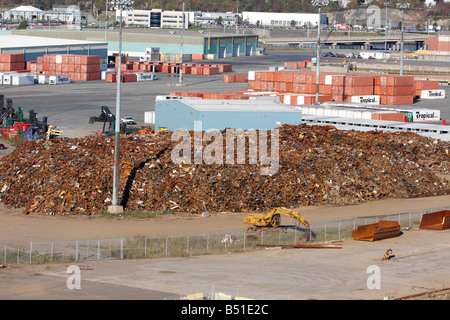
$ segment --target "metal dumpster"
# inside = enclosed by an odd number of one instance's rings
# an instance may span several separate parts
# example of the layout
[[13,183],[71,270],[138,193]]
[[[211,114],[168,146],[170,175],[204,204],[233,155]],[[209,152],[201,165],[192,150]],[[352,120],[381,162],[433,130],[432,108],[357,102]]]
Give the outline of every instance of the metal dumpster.
[[442,211],[441,211],[425,214],[422,217],[421,222],[419,227],[420,229],[441,230],[449,229],[450,227],[450,210],[444,210]]
[[395,221],[381,220],[376,223],[358,226],[356,230],[352,231],[352,237],[354,240],[373,241],[399,236],[400,232],[400,224]]

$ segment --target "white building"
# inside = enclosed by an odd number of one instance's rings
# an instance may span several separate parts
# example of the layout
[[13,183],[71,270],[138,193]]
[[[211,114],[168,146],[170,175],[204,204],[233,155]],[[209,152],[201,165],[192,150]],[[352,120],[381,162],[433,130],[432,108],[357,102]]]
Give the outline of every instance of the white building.
[[[242,12],[242,19],[250,24],[258,24],[262,26],[279,27],[290,27],[293,21],[297,27],[310,25],[311,26],[317,26],[319,22],[319,14],[313,13],[285,13],[263,12]],[[321,14],[321,25],[327,25],[328,23],[327,14]]]
[[[183,11],[165,11],[161,9],[153,9],[151,10],[142,10],[122,11],[122,18],[124,22],[125,22],[127,26],[138,26],[150,28],[175,28],[180,29],[183,24]],[[185,11],[185,28],[187,29],[189,25],[189,17],[191,13]],[[120,20],[120,11],[116,11],[116,20]]]
[[190,21],[193,23],[197,25],[202,25],[213,24],[221,20],[223,24],[227,24],[232,25],[236,23],[238,15],[240,17],[243,15],[230,12],[223,13],[219,12],[195,12],[193,15],[193,21]]

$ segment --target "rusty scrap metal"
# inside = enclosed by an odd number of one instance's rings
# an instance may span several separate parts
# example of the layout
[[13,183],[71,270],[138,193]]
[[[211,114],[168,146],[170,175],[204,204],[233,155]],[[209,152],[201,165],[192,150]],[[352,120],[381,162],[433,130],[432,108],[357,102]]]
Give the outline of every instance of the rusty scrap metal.
[[[346,205],[390,197],[406,198],[411,197],[444,195],[450,191],[448,182],[436,174],[450,172],[449,143],[405,132],[380,132],[342,131],[330,126],[284,125],[279,129],[279,170],[273,175],[262,175],[260,170],[263,165],[250,163],[248,152],[244,155],[245,164],[227,164],[226,152],[223,153],[223,164],[174,163],[170,154],[179,141],[172,141],[170,132],[162,133],[121,135],[121,157],[120,200],[125,209],[148,211],[166,211],[202,214],[206,207],[208,212],[265,212],[280,206],[291,208],[324,204],[335,205]],[[16,151],[0,160],[0,200],[6,205],[42,214],[95,214],[107,208],[112,199],[112,184],[114,136],[90,136],[82,138],[29,142],[19,146]],[[191,149],[191,159],[194,159],[195,148]]]

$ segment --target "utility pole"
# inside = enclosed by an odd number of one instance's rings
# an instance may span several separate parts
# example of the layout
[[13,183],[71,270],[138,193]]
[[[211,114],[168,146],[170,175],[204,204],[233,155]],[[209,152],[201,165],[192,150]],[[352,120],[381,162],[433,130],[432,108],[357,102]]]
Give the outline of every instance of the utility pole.
[[316,87],[315,100],[315,104],[320,104],[319,101],[320,76],[320,44],[321,22],[321,8],[327,6],[329,2],[329,0],[313,0],[311,5],[319,7],[318,8],[318,36],[317,40],[316,61]]
[[117,76],[116,81],[117,85],[116,90],[116,102],[115,137],[114,160],[113,185],[113,194],[112,205],[107,208],[110,213],[123,213],[123,207],[119,203],[118,197],[119,191],[120,167],[120,141],[121,117],[120,113],[121,103],[121,84],[122,80],[121,73],[122,45],[122,12],[125,10],[133,10],[132,6],[135,1],[129,0],[111,0],[112,10],[120,10],[120,16],[119,41],[118,64]]
[[400,65],[400,75],[403,75],[403,60],[404,34],[404,13],[407,8],[409,8],[409,3],[403,3],[398,5],[398,7],[402,10],[401,33],[401,46]]
[[183,0],[182,5],[182,27],[181,32],[180,59],[179,79],[179,84],[182,85],[183,71],[183,54],[184,38],[185,20],[185,11],[184,13],[185,5],[185,1]]

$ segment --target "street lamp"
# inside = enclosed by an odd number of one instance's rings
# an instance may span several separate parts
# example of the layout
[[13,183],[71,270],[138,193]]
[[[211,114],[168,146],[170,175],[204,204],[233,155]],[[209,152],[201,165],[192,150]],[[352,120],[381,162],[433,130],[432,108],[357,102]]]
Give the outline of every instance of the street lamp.
[[319,97],[320,75],[320,42],[321,20],[321,7],[324,7],[328,5],[329,1],[330,0],[312,0],[312,5],[318,7],[318,35],[317,44],[316,65],[316,84],[315,103],[319,105]]
[[401,46],[400,65],[400,74],[402,77],[403,73],[403,55],[404,37],[404,11],[410,6],[409,3],[402,3],[397,6],[402,10],[401,33]]
[[185,11],[184,13],[185,7],[185,1],[183,0],[182,5],[182,27],[181,31],[180,58],[179,80],[179,82],[180,86],[182,84],[183,70],[183,54],[184,38],[185,20]]
[[120,16],[119,41],[118,64],[117,78],[116,79],[117,86],[116,93],[116,110],[115,133],[114,165],[113,182],[113,194],[112,205],[107,209],[111,213],[119,213],[123,212],[123,207],[119,203],[118,198],[119,190],[120,154],[120,130],[121,118],[120,113],[121,91],[121,84],[122,80],[121,75],[122,43],[122,11],[133,10],[132,4],[133,6],[134,1],[130,0],[110,0],[111,10],[120,10]]
[[387,9],[390,3],[389,2],[385,2],[384,4],[385,8],[385,16],[386,14],[385,21],[385,49],[384,47],[385,53],[385,57],[386,59],[387,43],[387,39],[388,23],[388,14]]

